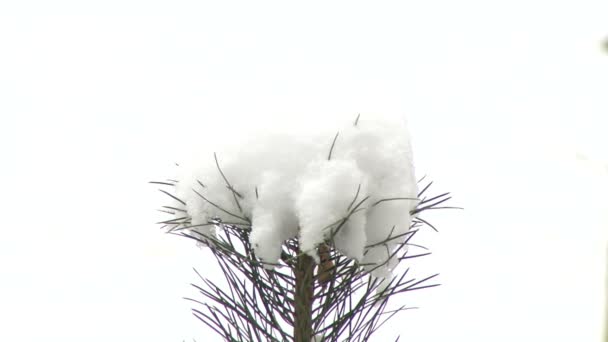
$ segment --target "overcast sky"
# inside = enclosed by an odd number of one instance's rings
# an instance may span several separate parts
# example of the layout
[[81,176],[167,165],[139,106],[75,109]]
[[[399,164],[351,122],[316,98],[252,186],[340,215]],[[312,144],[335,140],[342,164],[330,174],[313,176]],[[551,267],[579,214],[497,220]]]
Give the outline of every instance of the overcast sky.
[[466,209],[428,215],[441,232],[423,235],[417,242],[431,247],[435,254],[411,265],[421,275],[440,272],[441,287],[402,296],[403,304],[421,307],[398,316],[378,335],[377,342],[399,334],[414,341],[601,341],[608,217],[608,154],[607,123],[608,55],[600,46],[608,33],[606,1],[326,1],[299,3],[283,1],[0,1],[0,129],[2,233],[0,237],[0,341],[147,341],[218,340],[190,314],[190,304],[180,298],[197,295],[187,284],[196,281],[192,266],[212,277],[221,276],[205,254],[189,242],[163,234],[154,223],[161,217],[154,211],[164,200],[147,181],[172,176],[172,165],[186,154],[231,135],[254,134],[273,128],[308,130],[346,118],[385,113],[407,117],[412,136],[417,172],[435,181],[436,191],[452,191],[455,204]]

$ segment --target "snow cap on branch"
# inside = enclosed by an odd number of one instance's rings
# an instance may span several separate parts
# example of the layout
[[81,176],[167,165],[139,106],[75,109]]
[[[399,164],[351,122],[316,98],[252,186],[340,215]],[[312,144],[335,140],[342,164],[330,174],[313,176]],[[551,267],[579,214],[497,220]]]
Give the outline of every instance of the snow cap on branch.
[[319,260],[316,248],[321,242],[329,242],[341,253],[362,263],[377,277],[387,278],[398,260],[391,256],[398,245],[405,240],[411,221],[410,212],[417,204],[417,188],[408,133],[403,121],[377,120],[370,116],[347,122],[341,127],[318,127],[310,133],[279,132],[264,134],[260,133],[238,145],[231,145],[229,138],[222,142],[222,150],[198,154],[189,162],[181,163],[174,195],[178,199],[174,205],[184,210],[190,218],[191,229],[206,236],[215,236],[214,225],[208,223],[217,218],[223,222],[251,225],[250,241],[257,257],[268,264],[276,264],[280,258],[282,242],[297,237],[302,251]]

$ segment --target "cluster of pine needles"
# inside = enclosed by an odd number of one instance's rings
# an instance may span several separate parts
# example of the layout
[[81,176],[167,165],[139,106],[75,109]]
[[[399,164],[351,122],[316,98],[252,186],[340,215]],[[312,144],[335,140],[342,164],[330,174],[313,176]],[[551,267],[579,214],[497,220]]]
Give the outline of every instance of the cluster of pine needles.
[[[217,218],[206,224],[218,227],[216,236],[203,235],[197,231],[183,208],[163,207],[163,211],[177,217],[160,223],[169,233],[189,238],[209,247],[225,277],[227,288],[218,285],[195,270],[201,281],[200,285],[192,284],[208,301],[187,298],[201,306],[192,309],[194,315],[227,341],[297,341],[297,307],[303,299],[296,289],[296,276],[298,264],[305,252],[300,250],[297,237],[283,242],[279,264],[268,265],[257,258],[250,242],[251,224],[246,217],[244,222],[223,222]],[[432,281],[438,274],[419,279],[408,277],[409,267],[383,282],[369,273],[384,264],[374,265],[370,268],[336,252],[330,239],[326,242],[329,247],[329,258],[323,261],[331,265],[329,280],[320,281],[321,272],[310,274],[311,296],[307,305],[312,306],[307,312],[310,316],[309,335],[321,337],[317,341],[366,341],[386,322],[400,312],[411,308],[402,306],[389,310],[387,306],[389,299],[406,292],[439,286]],[[413,219],[409,231],[400,235],[389,235],[385,241],[369,246],[386,245],[392,241],[402,240],[392,252],[391,257],[401,261],[425,256],[431,253],[410,254],[408,246],[423,247],[410,242],[424,225],[437,231],[432,224],[420,217],[421,212],[448,207],[443,204],[451,198],[449,193],[426,197],[431,181],[418,194],[418,204],[411,212]],[[356,203],[342,220],[331,226],[333,236],[353,213],[361,209],[366,197]],[[176,181],[153,182],[173,187]],[[168,192],[161,190],[168,195],[183,203]],[[185,215],[174,215],[181,212]]]
[[[199,306],[192,309],[194,315],[226,341],[246,342],[289,341],[301,342],[368,341],[371,335],[397,314],[411,308],[405,306],[389,309],[388,300],[406,292],[438,286],[434,281],[438,273],[419,280],[409,276],[409,266],[402,271],[395,270],[391,279],[382,280],[371,275],[374,270],[386,264],[366,265],[342,255],[333,248],[333,238],[353,214],[364,209],[370,197],[359,198],[359,186],[345,216],[327,227],[332,233],[322,246],[321,261],[316,273],[314,260],[300,248],[298,239],[294,238],[284,241],[278,264],[268,264],[257,258],[250,242],[251,221],[242,211],[239,200],[243,196],[233,188],[221,168],[215,154],[216,165],[241,214],[229,212],[193,189],[206,202],[234,218],[236,222],[223,221],[217,218],[201,225],[194,225],[185,208],[187,203],[164,190],[159,190],[180,203],[181,207],[164,206],[162,210],[174,218],[159,223],[170,233],[188,238],[209,247],[224,275],[226,284],[221,286],[196,271],[202,283],[198,285],[192,284],[207,300],[188,299]],[[438,231],[432,224],[420,217],[424,211],[457,207],[444,206],[451,194],[427,195],[433,182],[428,182],[419,192],[417,198],[387,198],[368,205],[375,206],[393,200],[416,200],[418,205],[410,212],[413,220],[407,233],[388,236],[384,241],[366,246],[366,250],[383,245],[390,254],[388,260],[404,261],[429,255],[428,251],[412,255],[408,246],[424,247],[410,242],[424,226]],[[215,236],[205,235],[194,229],[204,225],[217,227]],[[176,180],[150,183],[171,187],[177,184]],[[328,156],[329,161],[339,134],[335,135]]]

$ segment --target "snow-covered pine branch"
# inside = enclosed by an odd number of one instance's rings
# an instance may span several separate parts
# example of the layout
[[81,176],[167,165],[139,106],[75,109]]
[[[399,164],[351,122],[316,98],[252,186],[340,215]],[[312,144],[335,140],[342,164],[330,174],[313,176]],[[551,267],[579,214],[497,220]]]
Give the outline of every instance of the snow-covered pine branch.
[[408,254],[409,243],[423,224],[436,229],[418,214],[429,209],[437,209],[450,199],[449,192],[430,197],[428,190],[432,182],[418,190],[407,131],[402,122],[362,120],[358,116],[354,123],[335,128],[319,128],[308,134],[285,132],[260,135],[241,144],[229,144],[232,138],[228,133],[222,145],[227,147],[215,152],[197,154],[190,162],[180,163],[177,178],[157,183],[173,202],[162,209],[173,217],[160,223],[172,233],[196,240],[200,245],[209,247],[222,271],[227,284],[227,290],[201,276],[204,286],[194,285],[211,303],[193,301],[204,306],[202,311],[193,307],[193,314],[227,341],[283,341],[310,342],[365,341],[395,314],[409,308],[402,306],[388,310],[388,299],[402,293],[435,286],[427,282],[437,274],[419,280],[407,277],[409,268],[402,272],[394,269],[401,261],[430,254]]
[[[172,206],[179,209],[176,213],[176,220],[187,216],[189,228],[205,235],[214,236],[216,227],[208,223],[213,219],[230,222],[251,224],[250,242],[257,256],[270,267],[279,261],[282,243],[287,239],[298,237],[301,249],[319,262],[316,246],[331,239],[335,248],[344,255],[360,262],[380,278],[388,277],[397,260],[389,257],[397,246],[404,241],[411,222],[410,212],[418,205],[417,187],[408,132],[402,121],[378,121],[363,117],[340,127],[321,127],[307,134],[287,132],[259,136],[242,145],[230,146],[230,137],[226,138],[227,149],[208,155],[197,155],[195,159],[180,163],[173,195],[178,199]],[[398,237],[383,243],[389,236]]]

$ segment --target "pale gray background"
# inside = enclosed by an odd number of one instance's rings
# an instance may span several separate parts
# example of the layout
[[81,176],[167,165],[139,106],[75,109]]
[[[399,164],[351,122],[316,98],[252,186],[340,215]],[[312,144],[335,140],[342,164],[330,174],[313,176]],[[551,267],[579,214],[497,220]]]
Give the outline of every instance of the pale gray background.
[[280,1],[4,1],[0,2],[0,124],[2,233],[0,237],[0,341],[147,341],[218,340],[191,316],[183,296],[197,296],[187,284],[195,279],[191,266],[211,276],[219,276],[206,255],[185,241],[162,234],[154,224],[161,216],[154,212],[164,199],[146,181],[170,176],[172,163],[197,146],[230,133],[259,131],[271,125],[289,124],[309,129],[332,122],[328,116],[385,113],[408,116],[418,171],[436,181],[436,190],[454,192],[454,204],[467,208],[461,212],[442,212],[432,217],[442,233],[425,235],[419,242],[430,246],[436,254],[413,265],[421,274],[440,272],[442,287],[403,297],[403,304],[422,307],[396,318],[376,340],[385,341],[399,333],[413,341],[599,341],[602,329],[604,276],[608,213],[608,158],[606,133],[608,58],[600,43],[608,31],[605,18],[608,6],[604,1],[310,1],[303,3]]

